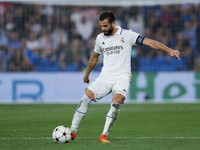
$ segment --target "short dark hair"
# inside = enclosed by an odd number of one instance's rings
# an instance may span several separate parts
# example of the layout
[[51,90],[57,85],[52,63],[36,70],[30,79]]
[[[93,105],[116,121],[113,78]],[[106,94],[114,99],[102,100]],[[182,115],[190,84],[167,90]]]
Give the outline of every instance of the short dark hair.
[[108,22],[111,23],[114,21],[115,21],[115,16],[113,12],[109,11],[104,11],[106,12],[101,13],[99,17],[99,20],[102,21],[106,19],[108,19]]

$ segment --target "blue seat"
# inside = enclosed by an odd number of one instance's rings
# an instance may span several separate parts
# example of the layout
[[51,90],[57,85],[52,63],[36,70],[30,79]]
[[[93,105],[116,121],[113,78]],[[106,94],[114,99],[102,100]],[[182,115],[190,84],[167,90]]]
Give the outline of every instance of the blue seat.
[[185,59],[183,58],[181,58],[181,61],[177,59],[173,58],[171,58],[170,63],[171,68],[172,67],[174,71],[177,70],[184,70],[185,63]]
[[138,61],[140,65],[144,65],[145,64],[146,65],[150,64],[151,60],[150,59],[145,57],[145,58],[140,57],[139,56]]

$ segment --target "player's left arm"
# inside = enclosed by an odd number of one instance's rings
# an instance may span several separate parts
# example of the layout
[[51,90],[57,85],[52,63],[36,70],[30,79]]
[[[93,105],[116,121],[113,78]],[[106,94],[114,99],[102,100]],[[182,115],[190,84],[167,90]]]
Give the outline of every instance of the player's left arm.
[[147,38],[144,38],[142,42],[142,45],[148,46],[154,49],[166,52],[171,56],[176,58],[180,60],[180,59],[179,55],[180,57],[180,52],[178,50],[174,50],[159,42],[155,40]]

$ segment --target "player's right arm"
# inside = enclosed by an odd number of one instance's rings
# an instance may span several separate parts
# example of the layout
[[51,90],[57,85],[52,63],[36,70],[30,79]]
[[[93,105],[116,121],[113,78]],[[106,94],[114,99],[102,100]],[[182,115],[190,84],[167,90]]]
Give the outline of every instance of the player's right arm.
[[98,61],[99,57],[100,54],[95,52],[94,50],[89,60],[85,74],[83,78],[84,83],[89,83],[90,79],[89,80],[89,75],[90,73],[96,65]]
[[174,50],[168,47],[162,43],[158,42],[158,41],[147,38],[144,38],[143,43],[142,41],[142,45],[148,46],[154,49],[166,52],[168,52],[169,55],[176,58],[180,60],[180,59],[179,55],[180,57],[180,52],[178,50]]

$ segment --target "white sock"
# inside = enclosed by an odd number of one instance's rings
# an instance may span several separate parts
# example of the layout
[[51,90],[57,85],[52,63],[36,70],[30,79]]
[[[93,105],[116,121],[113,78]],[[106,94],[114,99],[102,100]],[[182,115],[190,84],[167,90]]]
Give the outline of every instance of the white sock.
[[106,117],[106,121],[104,127],[104,131],[103,129],[102,135],[104,134],[108,135],[110,131],[118,117],[120,110],[120,108],[121,104],[117,103],[111,103],[111,107]]
[[73,133],[77,132],[78,127],[82,119],[85,115],[87,111],[88,106],[92,101],[84,94],[79,105],[78,106],[75,113],[73,117],[72,124],[70,128],[71,132]]

